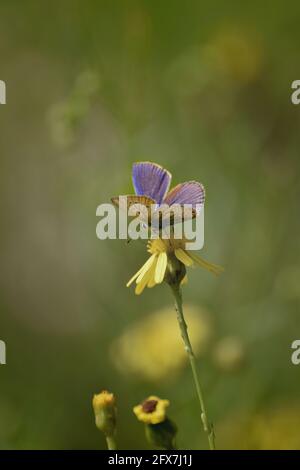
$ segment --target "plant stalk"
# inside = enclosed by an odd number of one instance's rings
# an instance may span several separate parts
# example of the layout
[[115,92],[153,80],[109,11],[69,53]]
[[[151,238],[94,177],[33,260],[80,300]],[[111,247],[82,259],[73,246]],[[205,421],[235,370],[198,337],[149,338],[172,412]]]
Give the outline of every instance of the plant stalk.
[[108,450],[117,450],[117,446],[115,437],[111,435],[106,435],[106,439]]
[[182,296],[181,291],[179,286],[172,284],[171,287],[175,300],[175,306],[179,325],[186,352],[187,352],[192,371],[194,381],[200,405],[201,411],[201,418],[204,430],[207,435],[210,450],[215,450],[215,437],[214,433],[213,426],[208,419],[206,408],[200,383],[197,370],[196,360],[189,337],[188,332],[188,328],[184,316],[182,304]]

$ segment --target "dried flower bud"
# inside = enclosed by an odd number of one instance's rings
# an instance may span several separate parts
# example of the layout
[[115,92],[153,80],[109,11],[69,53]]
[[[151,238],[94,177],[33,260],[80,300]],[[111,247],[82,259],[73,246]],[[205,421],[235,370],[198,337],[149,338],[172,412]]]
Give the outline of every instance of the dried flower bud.
[[135,406],[133,410],[139,421],[145,423],[145,431],[147,440],[152,446],[164,449],[175,449],[175,438],[177,431],[177,426],[166,416],[166,409],[169,405],[169,400],[163,400],[155,396],[151,396],[139,405]]
[[147,424],[157,424],[163,422],[166,418],[166,409],[169,405],[169,400],[163,400],[155,396],[149,396],[145,401],[138,405],[133,408],[134,413],[138,419],[138,420],[143,422]]

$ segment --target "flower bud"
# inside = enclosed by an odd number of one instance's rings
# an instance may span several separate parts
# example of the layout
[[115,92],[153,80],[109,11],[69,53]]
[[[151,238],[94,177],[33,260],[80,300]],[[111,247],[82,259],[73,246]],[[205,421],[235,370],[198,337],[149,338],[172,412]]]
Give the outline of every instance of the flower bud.
[[166,418],[166,409],[169,405],[169,400],[163,400],[155,396],[150,396],[143,402],[141,404],[134,407],[133,410],[138,420],[143,422],[146,424],[157,424],[163,422]]
[[137,418],[145,424],[145,431],[148,442],[155,447],[166,449],[175,449],[175,438],[177,431],[177,426],[166,416],[166,409],[169,405],[169,400],[163,400],[155,396],[151,396],[139,405],[135,406],[133,410]]
[[95,422],[98,429],[102,431],[106,436],[110,436],[114,435],[116,428],[116,405],[115,398],[113,394],[106,391],[102,391],[101,393],[94,395],[93,400],[93,405],[95,416]]

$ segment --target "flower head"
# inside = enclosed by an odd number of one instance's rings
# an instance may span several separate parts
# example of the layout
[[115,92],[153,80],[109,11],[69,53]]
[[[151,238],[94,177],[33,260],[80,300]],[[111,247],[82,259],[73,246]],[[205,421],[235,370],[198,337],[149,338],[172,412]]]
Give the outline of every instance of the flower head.
[[93,400],[93,406],[95,411],[99,409],[101,409],[105,407],[114,406],[115,404],[115,398],[113,394],[105,390],[104,389],[101,393],[97,394],[94,395]]
[[[135,196],[126,196],[127,206],[142,204],[147,210],[145,214],[138,213],[145,225],[151,225],[158,230],[157,234],[161,237],[161,229],[167,226],[172,227],[176,224],[198,216],[203,208],[205,199],[205,190],[202,184],[195,181],[191,181],[179,184],[169,191],[172,176],[167,170],[152,162],[138,162],[133,165],[132,179],[135,192]],[[216,274],[220,273],[223,268],[207,262],[192,252],[185,249],[187,240],[175,238],[174,232],[170,230],[167,237],[151,239],[148,243],[148,252],[152,255],[141,268],[130,280],[126,286],[130,286],[136,280],[136,295],[141,294],[146,286],[150,288],[166,280],[172,286],[177,286],[186,281],[186,267],[198,265]],[[120,197],[114,197],[111,201],[120,208]],[[171,214],[175,207],[180,209],[178,214]],[[187,205],[192,211],[187,214],[184,209]],[[155,207],[154,213],[150,212],[150,205]]]
[[138,420],[143,422],[146,424],[155,424],[162,423],[166,418],[166,409],[169,405],[169,400],[160,399],[156,396],[149,396],[145,401],[138,405],[133,408],[133,411],[136,416]]
[[208,262],[204,260],[193,252],[185,249],[185,240],[175,239],[176,238],[164,239],[157,238],[148,242],[147,249],[151,256],[135,275],[131,278],[127,284],[128,288],[135,280],[136,284],[135,293],[138,295],[142,293],[145,287],[153,287],[157,284],[161,283],[165,280],[169,283],[184,283],[187,281],[186,272],[186,267],[196,266],[200,266],[217,275],[222,271],[221,267]]
[[111,435],[114,434],[116,426],[116,403],[114,395],[105,390],[100,393],[95,395],[92,402],[95,415],[95,419],[96,425],[99,429],[107,435]]
[[169,401],[160,399],[156,396],[150,396],[139,405],[135,406],[133,410],[138,420],[144,423],[146,437],[151,446],[157,447],[163,449],[171,450],[176,448],[175,439],[177,432],[177,425],[166,416],[166,409],[169,405]]

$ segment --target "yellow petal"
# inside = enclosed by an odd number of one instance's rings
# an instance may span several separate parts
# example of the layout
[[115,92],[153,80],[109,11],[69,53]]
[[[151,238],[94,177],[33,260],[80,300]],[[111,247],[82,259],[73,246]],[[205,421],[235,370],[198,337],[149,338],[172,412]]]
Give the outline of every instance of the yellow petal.
[[155,272],[154,277],[155,282],[158,284],[162,282],[164,278],[167,265],[167,255],[165,252],[161,252],[163,253],[160,253],[157,260]]
[[147,287],[150,288],[154,287],[156,285],[155,278],[155,273],[157,261],[157,257],[152,265],[150,269],[150,277],[148,282]]
[[137,285],[141,280],[147,271],[151,270],[151,269],[156,258],[156,255],[153,255],[148,259],[147,263],[144,264],[143,268],[140,273],[136,280]]
[[142,268],[140,268],[140,270],[136,272],[132,278],[127,282],[126,287],[129,287],[135,280],[139,275],[142,270]]
[[[138,278],[141,273],[146,269],[147,270],[149,265],[152,264],[153,261],[152,258],[154,256],[153,254],[135,274],[128,282],[126,285],[128,287],[134,282],[136,278]],[[151,259],[151,263],[150,261]]]
[[149,281],[147,285],[148,288],[153,288],[156,284],[154,277],[154,275]]
[[218,265],[213,264],[206,261],[199,256],[193,253],[189,252],[189,256],[193,259],[194,262],[200,266],[216,275],[219,275],[223,270],[224,272],[224,268]]
[[140,281],[136,286],[135,293],[136,295],[140,295],[143,291],[149,281],[151,277],[151,270],[147,270],[144,274]]
[[184,265],[189,266],[193,265],[193,261],[189,254],[181,248],[177,248],[176,250],[175,248],[175,255],[179,261],[181,261]]

